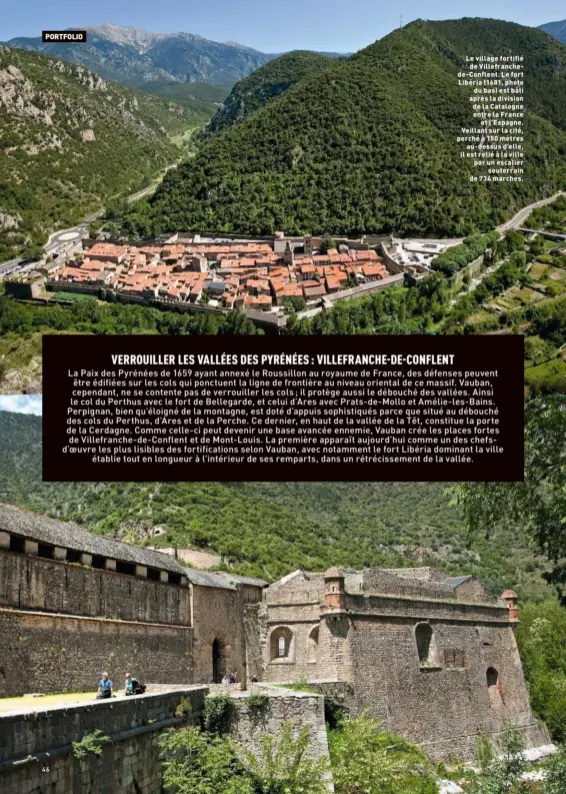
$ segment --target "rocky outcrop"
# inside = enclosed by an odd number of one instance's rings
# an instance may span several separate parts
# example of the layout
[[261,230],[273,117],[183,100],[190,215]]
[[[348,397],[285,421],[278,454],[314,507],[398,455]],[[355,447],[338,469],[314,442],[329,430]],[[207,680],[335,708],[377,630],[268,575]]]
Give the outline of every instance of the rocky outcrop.
[[22,221],[22,217],[17,213],[12,215],[5,213],[0,212],[0,232],[7,231],[11,229],[17,229],[19,225]]
[[[53,124],[52,116],[55,111],[55,103],[51,101],[45,96],[39,97],[34,90],[31,82],[27,80],[21,70],[10,63],[5,69],[0,70],[0,105],[4,105],[10,114],[30,117],[49,126]],[[38,106],[40,102],[34,103],[35,99],[40,99],[44,107]]]

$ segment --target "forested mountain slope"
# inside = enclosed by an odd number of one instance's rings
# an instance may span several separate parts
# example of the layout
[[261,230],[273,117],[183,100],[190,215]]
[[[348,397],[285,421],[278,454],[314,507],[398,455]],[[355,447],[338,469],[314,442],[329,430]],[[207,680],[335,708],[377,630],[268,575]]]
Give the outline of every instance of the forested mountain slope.
[[171,139],[171,135],[206,120],[205,112],[169,102],[105,81],[94,73],[41,54],[10,49],[0,45],[0,260],[19,254],[33,253],[51,230],[72,225],[82,218],[87,211],[99,208],[108,197],[139,185],[180,156],[180,151]]
[[[475,573],[495,594],[507,587],[518,588],[521,597],[536,597],[547,591],[540,577],[543,565],[529,548],[519,529],[487,539],[481,536],[468,541],[461,519],[441,483],[233,483],[53,484],[41,482],[41,420],[35,417],[0,412],[0,500],[24,506],[50,515],[83,523],[87,528],[133,542],[205,548],[221,554],[234,571],[272,580],[299,567],[320,571],[332,565],[359,567],[366,565],[391,567],[430,564],[452,573]],[[151,537],[152,528],[161,527],[165,533],[156,538]]]
[[333,61],[330,57],[307,51],[293,51],[271,61],[237,83],[234,87],[222,106],[212,118],[207,128],[207,133],[215,133],[239,123],[302,80],[315,74],[329,66]]
[[[170,174],[150,201],[130,219],[130,231],[139,228],[157,232],[182,229],[264,234],[283,228],[287,233],[330,232],[357,234],[392,230],[404,234],[461,236],[476,228],[488,229],[535,198],[552,194],[566,185],[566,47],[542,31],[496,20],[465,19],[452,22],[413,22],[349,58],[340,60],[296,85],[278,99],[204,145],[195,160]],[[525,54],[526,153],[523,183],[486,183],[468,181],[474,167],[459,155],[461,146],[456,140],[460,128],[473,122],[469,87],[457,85],[465,54]]]

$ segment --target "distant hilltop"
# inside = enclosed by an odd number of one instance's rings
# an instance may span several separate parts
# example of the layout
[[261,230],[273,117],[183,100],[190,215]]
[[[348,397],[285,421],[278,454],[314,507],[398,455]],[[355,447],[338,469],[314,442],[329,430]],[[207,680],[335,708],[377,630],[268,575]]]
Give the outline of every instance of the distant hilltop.
[[548,33],[563,43],[566,43],[566,18],[565,20],[546,23],[540,26],[539,25],[540,29]]

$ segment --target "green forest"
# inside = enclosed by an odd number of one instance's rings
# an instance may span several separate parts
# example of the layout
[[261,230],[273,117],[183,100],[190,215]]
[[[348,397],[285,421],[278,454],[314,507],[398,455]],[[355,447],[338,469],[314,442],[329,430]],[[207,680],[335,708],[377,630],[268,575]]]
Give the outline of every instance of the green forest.
[[[347,59],[337,59],[324,69],[304,77],[278,97],[202,145],[195,159],[169,174],[151,200],[135,208],[125,219],[124,230],[129,235],[151,235],[177,230],[266,234],[282,229],[289,233],[336,233],[356,235],[369,232],[449,236],[488,231],[531,201],[554,193],[565,185],[566,119],[566,47],[539,30],[494,20],[466,19],[450,22],[413,22]],[[473,124],[468,88],[459,86],[457,75],[466,54],[502,54],[529,51],[525,66],[525,171],[522,183],[487,183],[468,181],[474,165],[461,157],[457,136],[461,127]]]
[[562,196],[553,202],[542,207],[534,209],[524,223],[525,227],[533,230],[555,232],[566,234],[566,197]]
[[326,68],[334,61],[330,57],[309,51],[293,51],[271,61],[236,83],[223,105],[212,118],[204,131],[205,136],[216,133],[243,121],[258,110],[287,91],[292,86]]

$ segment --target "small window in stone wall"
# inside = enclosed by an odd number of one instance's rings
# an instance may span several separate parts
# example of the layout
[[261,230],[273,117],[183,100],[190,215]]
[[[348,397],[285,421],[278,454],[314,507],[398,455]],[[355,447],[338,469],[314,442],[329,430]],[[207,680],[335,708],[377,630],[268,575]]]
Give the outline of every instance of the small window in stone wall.
[[50,559],[54,559],[54,546],[50,544],[38,543],[38,556],[43,558]]
[[128,575],[135,576],[136,572],[136,568],[135,564],[129,563],[122,561],[118,560],[116,564],[116,571],[119,573]]
[[106,558],[100,555],[92,555],[92,567],[96,569],[105,569]]
[[81,559],[81,552],[73,549],[67,549],[66,558],[67,562],[75,563],[79,563]]
[[160,580],[160,574],[159,570],[154,568],[148,567],[147,570],[147,577],[149,580],[158,581]]

